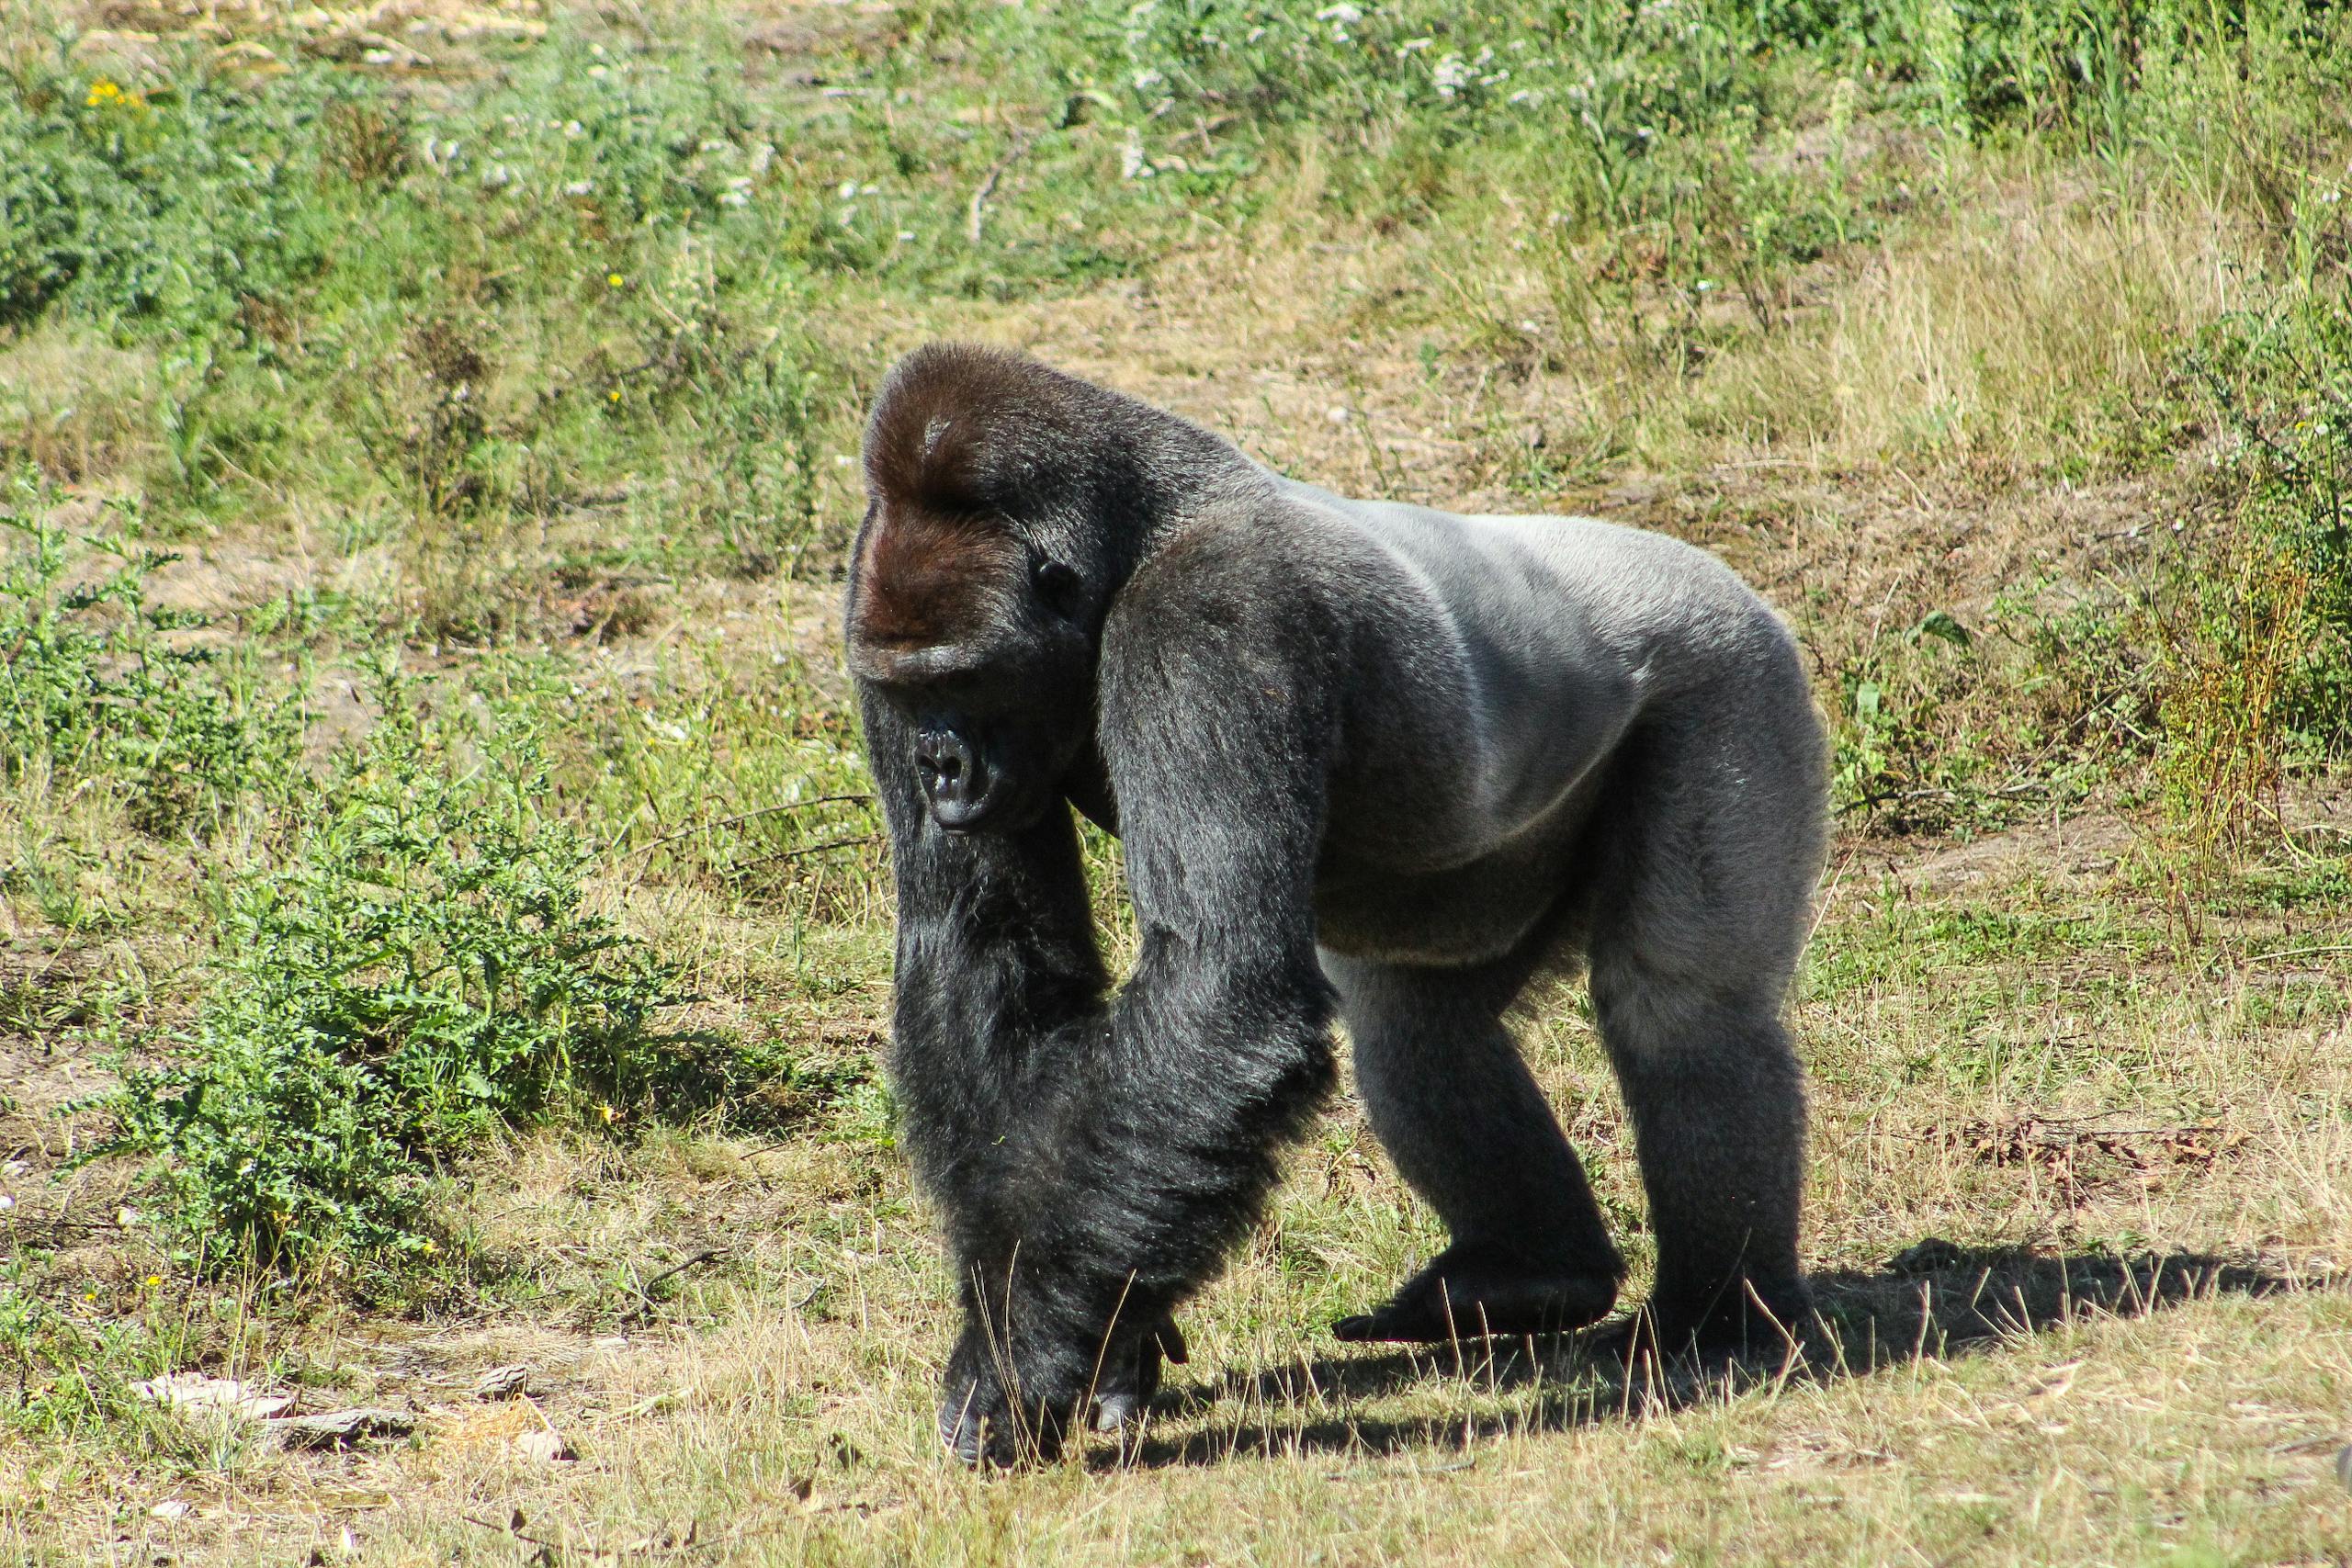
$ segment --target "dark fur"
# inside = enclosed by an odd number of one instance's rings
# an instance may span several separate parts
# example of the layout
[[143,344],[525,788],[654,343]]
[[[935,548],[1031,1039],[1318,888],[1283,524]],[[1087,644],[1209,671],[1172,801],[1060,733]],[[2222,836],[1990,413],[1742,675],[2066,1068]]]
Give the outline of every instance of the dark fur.
[[[1706,557],[1598,525],[1530,520],[1551,584],[1515,588],[1515,537],[1438,514],[1344,502],[1279,480],[1198,426],[1012,355],[934,346],[904,360],[883,388],[866,440],[870,510],[854,553],[846,626],[873,766],[894,841],[899,917],[893,1066],[918,1176],[944,1211],[967,1314],[946,1376],[942,1431],[970,1459],[1053,1453],[1091,1401],[1113,1420],[1148,1403],[1179,1303],[1208,1279],[1262,1208],[1278,1155],[1331,1083],[1330,1023],[1345,1010],[1374,1129],[1454,1232],[1455,1247],[1343,1337],[1423,1338],[1577,1326],[1608,1312],[1623,1270],[1576,1161],[1499,1021],[1532,974],[1566,955],[1589,954],[1596,1006],[1632,1110],[1662,1250],[1656,1320],[1666,1337],[1739,1337],[1758,1303],[1777,1317],[1803,1308],[1795,1251],[1802,1088],[1774,1013],[1798,944],[1819,842],[1819,737],[1786,635]],[[1142,943],[1133,977],[1112,995],[1091,922],[1069,804],[1123,835]],[[1566,651],[1532,660],[1520,649],[1550,637]]]

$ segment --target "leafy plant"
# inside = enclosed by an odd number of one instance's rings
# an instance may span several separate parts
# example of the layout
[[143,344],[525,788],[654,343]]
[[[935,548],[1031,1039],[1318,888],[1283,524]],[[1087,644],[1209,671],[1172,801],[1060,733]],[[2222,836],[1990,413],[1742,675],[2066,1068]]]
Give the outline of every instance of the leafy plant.
[[507,728],[469,744],[452,722],[430,718],[413,686],[390,679],[381,686],[386,711],[370,740],[342,765],[323,794],[339,804],[307,830],[283,867],[245,879],[228,895],[216,973],[178,1046],[156,1066],[126,1059],[121,1088],[105,1100],[120,1122],[109,1150],[146,1156],[164,1223],[193,1263],[214,1271],[244,1262],[374,1271],[423,1262],[443,1250],[425,1201],[432,1176],[504,1129],[567,1119],[599,1125],[642,1102],[673,1064],[656,1021],[680,997],[673,971],[585,906],[581,879],[592,857],[576,830],[545,812],[546,769],[530,737]]
[[301,728],[299,696],[260,694],[250,655],[203,638],[214,628],[207,617],[157,606],[148,598],[151,574],[175,558],[138,548],[121,533],[72,536],[51,520],[49,496],[30,476],[19,475],[0,501],[0,529],[22,544],[0,563],[0,777],[18,783],[38,764],[75,781],[99,781],[120,793],[133,826],[160,838],[206,827],[243,796],[273,787],[288,776]]
[[2291,766],[2341,756],[2352,748],[2352,514],[2346,512],[2346,479],[2352,475],[2352,316],[2340,299],[2306,298],[2277,314],[2236,316],[2216,325],[2188,360],[2236,443],[2221,464],[2219,516],[2186,545],[2149,619],[2165,653],[2163,775],[2174,816],[2205,851],[2253,827]]

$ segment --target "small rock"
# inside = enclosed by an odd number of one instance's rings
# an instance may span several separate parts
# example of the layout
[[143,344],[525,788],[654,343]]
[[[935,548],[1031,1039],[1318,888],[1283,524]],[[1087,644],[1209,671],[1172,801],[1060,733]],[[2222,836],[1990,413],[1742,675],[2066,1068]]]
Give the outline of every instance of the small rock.
[[148,1510],[151,1517],[168,1522],[183,1518],[192,1512],[192,1505],[184,1499],[174,1498],[159,1502]]
[[561,1434],[551,1428],[543,1428],[519,1435],[513,1439],[512,1445],[515,1452],[522,1457],[542,1462],[573,1461],[577,1456]]
[[415,1417],[405,1412],[379,1407],[356,1407],[309,1416],[288,1417],[268,1423],[285,1448],[322,1449],[345,1447],[367,1438],[401,1438],[414,1430]]
[[216,1378],[194,1371],[182,1371],[131,1384],[133,1392],[170,1408],[221,1413],[243,1419],[256,1420],[273,1416],[292,1403],[291,1395],[267,1394],[232,1379]]
[[476,1381],[471,1389],[472,1397],[481,1400],[500,1400],[525,1394],[527,1391],[531,1370],[526,1364],[514,1363],[493,1368],[482,1373]]

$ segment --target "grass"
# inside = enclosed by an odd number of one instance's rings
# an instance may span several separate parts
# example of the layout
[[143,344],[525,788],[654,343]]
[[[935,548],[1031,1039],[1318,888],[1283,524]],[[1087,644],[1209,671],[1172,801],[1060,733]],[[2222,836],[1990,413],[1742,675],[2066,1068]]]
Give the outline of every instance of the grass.
[[[2322,6],[2040,8],[1998,1],[1511,7],[1157,5],[221,7],[0,6],[0,1556],[225,1561],[2339,1562],[2352,1543],[2335,1455],[2352,1440],[2352,601],[2341,480],[2352,446],[2339,17]],[[1634,1386],[1566,1347],[1407,1356],[1339,1349],[1322,1325],[1379,1295],[1440,1242],[1343,1094],[1305,1140],[1273,1213],[1184,1320],[1194,1357],[1133,1450],[1098,1442],[1046,1473],[987,1481],[940,1461],[926,1415],[953,1305],[879,1076],[891,943],[887,874],[832,629],[862,405],[890,355],[935,333],[1016,344],[1215,423],[1272,465],[1340,488],[1477,510],[1587,509],[1703,543],[1766,590],[1799,631],[1836,743],[1838,832],[1793,1020],[1815,1084],[1809,1257],[1838,1343],[1805,1370]],[[1578,988],[1534,999],[1525,1038],[1640,1276],[1647,1246],[1629,1141]],[[415,1417],[411,1437],[318,1452],[141,1397],[135,1382],[195,1369],[294,1397],[296,1411],[383,1404]],[[1125,941],[1115,845],[1088,843],[1113,945]]]

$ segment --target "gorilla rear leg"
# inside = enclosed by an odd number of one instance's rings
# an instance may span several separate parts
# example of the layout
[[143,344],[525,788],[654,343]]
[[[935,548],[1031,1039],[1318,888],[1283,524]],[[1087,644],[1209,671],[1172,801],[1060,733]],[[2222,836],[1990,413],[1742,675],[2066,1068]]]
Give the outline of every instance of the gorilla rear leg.
[[1809,696],[1792,665],[1777,689],[1756,691],[1747,710],[1716,705],[1664,718],[1629,750],[1609,818],[1596,823],[1589,969],[1594,1012],[1629,1110],[1657,1250],[1657,1275],[1644,1323],[1662,1348],[1769,1350],[1783,1346],[1810,1314],[1797,1252],[1805,1120],[1803,1072],[1778,1013],[1807,931],[1810,897],[1822,854],[1820,762],[1810,743]]
[[1454,1338],[1563,1332],[1593,1322],[1611,1310],[1623,1272],[1583,1170],[1499,1017],[1527,976],[1523,962],[1464,972],[1373,964],[1326,957],[1352,1039],[1359,1087],[1375,1134],[1403,1177],[1444,1218],[1453,1244],[1377,1309],[1334,1325],[1342,1340],[1442,1342]]
[[1669,1352],[1691,1346],[1746,1353],[1777,1350],[1802,1329],[1809,1303],[1797,1256],[1804,1115],[1801,1068],[1770,1006],[1727,1003],[1698,987],[1606,960],[1596,963],[1592,987],[1600,1029],[1614,1062],[1631,1118],[1657,1249],[1657,1277],[1645,1319],[1632,1326]]

